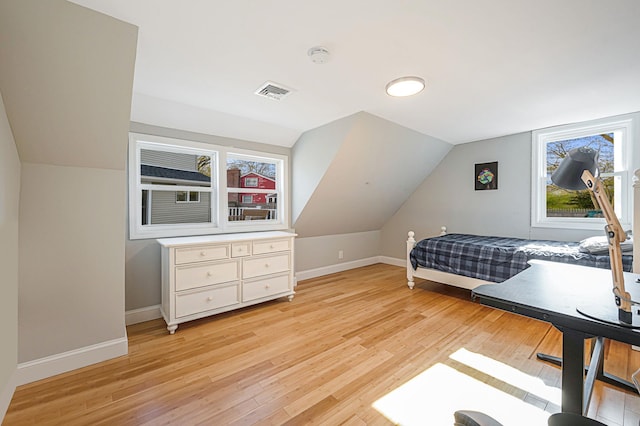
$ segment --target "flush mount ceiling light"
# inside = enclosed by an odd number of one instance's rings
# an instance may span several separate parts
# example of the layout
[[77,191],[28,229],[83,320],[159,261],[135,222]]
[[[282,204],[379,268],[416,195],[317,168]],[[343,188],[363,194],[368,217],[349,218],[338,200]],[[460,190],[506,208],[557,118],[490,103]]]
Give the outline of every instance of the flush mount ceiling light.
[[401,97],[410,96],[418,93],[425,88],[425,81],[419,77],[412,76],[410,77],[404,77],[396,79],[388,83],[386,87],[386,91],[388,95],[396,97]]

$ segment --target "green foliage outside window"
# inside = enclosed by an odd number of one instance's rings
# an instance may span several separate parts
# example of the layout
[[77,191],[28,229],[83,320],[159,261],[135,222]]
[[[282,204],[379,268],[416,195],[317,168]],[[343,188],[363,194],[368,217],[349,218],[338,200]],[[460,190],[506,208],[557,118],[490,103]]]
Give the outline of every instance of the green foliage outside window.
[[[593,197],[590,191],[586,189],[581,191],[571,191],[560,188],[551,183],[550,177],[570,150],[582,146],[587,146],[596,150],[599,154],[599,160],[598,165],[600,173],[610,173],[614,171],[614,140],[613,133],[601,134],[572,139],[551,142],[547,144],[547,189],[546,193],[547,215],[558,217],[601,217],[601,210],[594,205]],[[609,198],[613,204],[614,186],[614,177],[604,177],[603,182]]]

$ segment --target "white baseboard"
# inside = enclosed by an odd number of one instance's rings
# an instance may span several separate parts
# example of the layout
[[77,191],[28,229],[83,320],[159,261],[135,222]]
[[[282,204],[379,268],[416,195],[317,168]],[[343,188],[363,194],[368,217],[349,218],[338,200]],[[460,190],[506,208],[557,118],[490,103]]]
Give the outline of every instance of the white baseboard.
[[302,271],[296,273],[296,280],[299,281],[344,271],[373,264],[380,263],[378,256],[346,262],[336,264],[318,268]]
[[126,337],[120,338],[96,344],[54,355],[23,363],[18,364],[16,383],[17,386],[29,383],[93,364],[128,354],[128,342]]
[[17,374],[15,369],[14,371],[0,393],[0,424],[3,420],[11,401],[17,385],[17,379],[16,381]]
[[405,259],[401,259],[384,256],[379,256],[379,262],[392,265],[406,268],[407,264],[407,260]]
[[126,311],[125,314],[125,323],[127,326],[130,325],[144,322],[160,318],[162,318],[161,309],[160,305],[154,305],[147,307]]

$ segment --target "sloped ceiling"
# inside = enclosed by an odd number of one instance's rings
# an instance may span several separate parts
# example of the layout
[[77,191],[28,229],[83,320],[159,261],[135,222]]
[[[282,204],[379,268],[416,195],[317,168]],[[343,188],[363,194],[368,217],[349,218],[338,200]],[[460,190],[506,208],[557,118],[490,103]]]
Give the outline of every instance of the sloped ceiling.
[[[295,203],[301,203],[294,207],[293,225],[300,237],[340,234],[378,230],[402,205],[449,151],[452,145],[401,126],[367,113],[361,112],[315,130],[308,140],[301,138],[294,148],[293,159],[293,188]],[[324,141],[328,144],[326,158],[319,157],[317,151]],[[344,139],[336,140],[341,135]]]
[[296,222],[336,155],[354,124],[357,116],[351,116],[328,124],[304,133],[298,140],[292,150],[292,173],[293,177],[292,200],[292,223]]
[[[222,136],[292,146],[300,134],[362,110],[453,144],[462,143],[640,110],[640,56],[638,52],[640,0],[481,0],[427,0],[405,1],[379,0],[266,1],[246,0],[219,1],[134,0],[72,0],[140,27],[134,86],[133,121],[164,126],[167,104],[155,109],[152,99],[161,99],[178,105],[169,113],[177,128]],[[410,74],[424,77],[428,88],[411,99],[397,100],[384,93],[387,82]],[[277,102],[253,94],[267,79],[296,90],[288,99]],[[308,48],[322,44],[332,53],[328,63],[316,65],[307,56]],[[210,111],[208,120],[195,123],[186,105]],[[258,135],[246,131],[254,126],[264,128]],[[232,123],[225,119],[228,115],[238,116]]]
[[136,50],[137,30],[134,26],[63,0],[3,0],[0,4],[0,86],[21,161],[44,164],[112,169],[124,169]]

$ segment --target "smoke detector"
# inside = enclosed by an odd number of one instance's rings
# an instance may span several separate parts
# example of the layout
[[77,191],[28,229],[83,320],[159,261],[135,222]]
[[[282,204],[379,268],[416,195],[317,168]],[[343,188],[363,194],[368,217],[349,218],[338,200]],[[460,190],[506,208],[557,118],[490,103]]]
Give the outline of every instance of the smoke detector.
[[294,90],[283,85],[269,81],[267,81],[254,92],[257,95],[271,99],[276,100],[281,100],[290,95]]
[[320,46],[316,46],[309,49],[307,53],[311,60],[313,62],[317,64],[323,64],[329,61],[330,55],[329,51],[324,47]]

